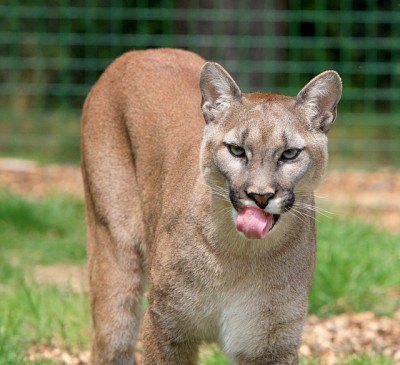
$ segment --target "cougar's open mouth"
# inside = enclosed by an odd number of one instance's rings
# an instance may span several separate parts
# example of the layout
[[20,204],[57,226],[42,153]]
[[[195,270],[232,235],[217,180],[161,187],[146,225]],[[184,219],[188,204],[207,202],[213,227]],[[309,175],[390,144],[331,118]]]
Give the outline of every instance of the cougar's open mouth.
[[274,228],[276,224],[279,220],[281,216],[280,214],[273,214],[274,223],[273,224],[271,228],[270,227],[270,231]]
[[236,219],[236,229],[250,239],[264,239],[273,228],[279,220],[280,216],[279,214],[272,214],[266,212],[260,208],[252,206],[246,206],[240,210]]

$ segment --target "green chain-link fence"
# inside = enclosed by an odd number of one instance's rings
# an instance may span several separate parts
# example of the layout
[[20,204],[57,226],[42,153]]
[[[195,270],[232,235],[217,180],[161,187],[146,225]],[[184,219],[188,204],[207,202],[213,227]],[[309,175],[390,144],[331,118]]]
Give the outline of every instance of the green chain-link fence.
[[0,4],[0,105],[3,110],[33,111],[79,110],[90,87],[109,63],[124,51],[154,47],[177,47],[192,50],[206,58],[220,62],[236,79],[243,90],[270,91],[294,95],[312,77],[325,69],[336,69],[343,77],[344,93],[339,108],[340,116],[331,136],[332,156],[341,155],[344,167],[362,160],[374,167],[378,164],[400,166],[397,157],[400,150],[400,2],[396,0],[287,0],[283,1],[253,0],[188,0],[184,1],[162,0],[67,0],[49,1],[6,0]]

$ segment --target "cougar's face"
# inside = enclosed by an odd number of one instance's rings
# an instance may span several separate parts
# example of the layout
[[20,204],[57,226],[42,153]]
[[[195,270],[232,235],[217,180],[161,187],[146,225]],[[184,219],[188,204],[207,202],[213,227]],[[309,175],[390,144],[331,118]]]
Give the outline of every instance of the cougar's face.
[[237,230],[250,239],[263,239],[283,214],[292,208],[300,194],[311,194],[320,182],[325,172],[327,160],[327,140],[326,135],[335,119],[342,90],[341,79],[335,71],[326,71],[315,77],[293,98],[280,95],[263,93],[243,94],[233,78],[219,64],[207,62],[200,72],[201,107],[206,124],[201,151],[201,167],[204,177],[214,194],[230,204]]
[[296,200],[296,196],[310,194],[320,182],[325,172],[327,156],[326,137],[324,133],[316,130],[306,121],[306,117],[297,111],[295,98],[271,96],[269,101],[267,94],[263,94],[263,98],[256,97],[252,94],[244,97],[219,116],[218,123],[208,123],[205,129],[202,150],[201,166],[205,179],[215,194],[229,202],[232,208],[232,215],[235,222],[239,213],[246,207],[257,207],[272,217],[272,222],[268,228],[270,231],[278,221],[280,216],[291,209]]

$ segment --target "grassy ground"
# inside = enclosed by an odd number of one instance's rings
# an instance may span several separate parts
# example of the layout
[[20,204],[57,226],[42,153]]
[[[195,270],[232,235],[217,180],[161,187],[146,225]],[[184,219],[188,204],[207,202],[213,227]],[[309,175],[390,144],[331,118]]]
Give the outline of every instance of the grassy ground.
[[[90,316],[86,293],[72,291],[69,285],[39,284],[34,280],[35,268],[39,265],[83,265],[85,261],[83,202],[69,197],[55,196],[37,201],[26,200],[6,193],[0,193],[0,364],[18,365],[27,363],[23,356],[27,350],[36,344],[55,345],[73,352],[87,349],[90,336]],[[399,303],[386,293],[400,287],[398,265],[400,261],[399,236],[379,232],[358,222],[341,220],[337,218],[318,217],[319,242],[317,268],[310,303],[310,312],[319,316],[328,316],[348,310],[360,311],[371,310],[379,314],[390,313]],[[201,352],[201,365],[224,365],[228,363],[215,347],[207,347]],[[361,357],[344,363],[354,365],[382,365],[391,364],[389,359]],[[36,364],[54,364],[51,362],[40,361]],[[303,364],[317,364],[303,359]]]
[[38,343],[55,343],[72,350],[86,348],[90,330],[88,321],[89,313],[86,295],[72,292],[68,286],[40,285],[33,280],[33,270],[38,265],[65,264],[83,265],[85,260],[84,233],[82,214],[83,202],[69,198],[54,197],[38,202],[27,201],[4,193],[0,195],[0,295],[1,299],[0,304],[0,364],[24,364],[24,352],[31,346]]
[[356,221],[349,220],[343,221],[337,218],[331,219],[319,217],[318,232],[318,242],[317,267],[310,299],[310,312],[319,316],[327,316],[340,313],[347,310],[360,311],[371,310],[380,315],[393,313],[394,309],[399,307],[399,302],[392,301],[387,298],[389,289],[400,289],[399,264],[400,260],[399,237],[373,228]]
[[329,164],[331,169],[372,170],[378,169],[384,167],[388,167],[396,169],[400,168],[398,157],[400,150],[400,126],[398,114],[356,114],[343,113],[339,110],[338,118],[329,133],[330,160]]
[[78,163],[80,154],[79,147],[80,112],[74,112],[66,110],[46,112],[40,111],[30,111],[29,113],[11,109],[2,110],[0,118],[0,155],[4,157],[17,157],[35,160],[44,163]]

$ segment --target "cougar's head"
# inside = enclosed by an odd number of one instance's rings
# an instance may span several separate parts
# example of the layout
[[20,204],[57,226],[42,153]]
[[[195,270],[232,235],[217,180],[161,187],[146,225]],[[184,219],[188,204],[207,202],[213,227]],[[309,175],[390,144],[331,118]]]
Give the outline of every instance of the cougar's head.
[[232,208],[232,216],[237,230],[241,232],[248,238],[262,239],[272,230],[282,214],[289,211],[299,197],[309,194],[319,185],[325,173],[327,162],[327,132],[336,118],[336,108],[341,96],[341,79],[335,71],[323,72],[312,80],[294,97],[265,93],[243,94],[234,80],[219,64],[209,62],[202,67],[200,78],[200,87],[202,95],[202,110],[206,124],[202,142],[200,159],[201,169],[205,179],[215,195]]

